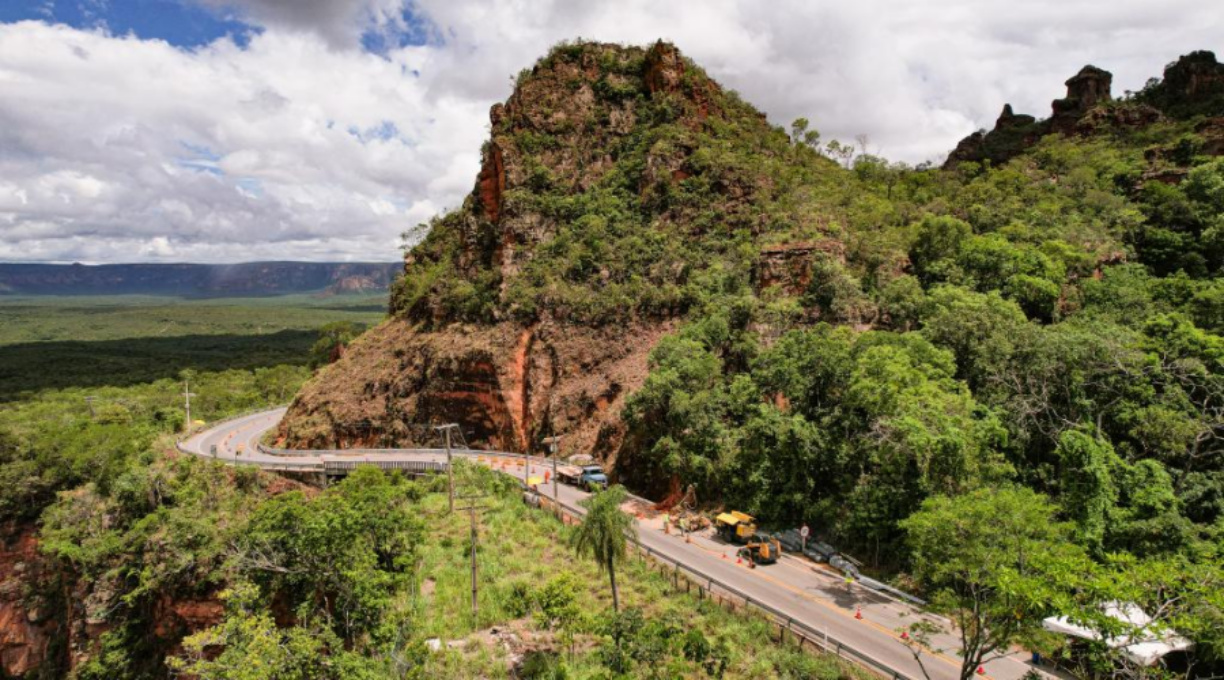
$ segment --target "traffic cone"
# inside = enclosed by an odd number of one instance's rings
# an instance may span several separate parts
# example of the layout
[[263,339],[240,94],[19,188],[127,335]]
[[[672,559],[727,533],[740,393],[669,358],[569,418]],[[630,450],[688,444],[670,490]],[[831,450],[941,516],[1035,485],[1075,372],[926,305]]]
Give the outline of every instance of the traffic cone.
[[985,670],[983,666],[979,666],[977,669],[976,673],[979,675],[985,675]]
[[727,557],[725,553],[722,554],[722,559],[727,559]]
[[902,631],[899,637],[903,640],[908,640],[909,638],[908,634],[906,631]]
[[856,609],[855,618],[862,621],[863,617],[861,613],[861,608],[857,607],[856,606]]
[[738,565],[743,563],[742,558],[741,556],[737,555],[737,560],[736,564]]

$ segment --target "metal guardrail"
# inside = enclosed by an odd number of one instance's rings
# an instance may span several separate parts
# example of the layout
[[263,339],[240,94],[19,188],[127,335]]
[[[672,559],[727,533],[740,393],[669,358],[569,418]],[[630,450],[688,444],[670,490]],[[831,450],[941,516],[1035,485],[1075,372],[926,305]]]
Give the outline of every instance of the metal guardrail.
[[[676,578],[683,572],[686,579],[712,594],[716,588],[762,613],[782,630],[786,630],[826,652],[855,663],[871,671],[894,680],[917,680],[912,677],[830,635],[825,631],[819,631],[788,614],[754,597],[734,586],[645,545],[634,536],[625,536],[637,551],[654,560],[671,565]],[[504,457],[521,459],[546,469],[553,464],[553,459],[511,452],[469,449],[451,449],[451,455]],[[256,446],[260,452],[271,456],[309,458],[337,454],[337,450],[283,449],[265,446],[261,443]],[[398,454],[405,455],[446,455],[446,449],[384,449],[344,449],[343,454],[362,455]],[[272,463],[248,462],[265,469],[288,471],[322,472],[324,467],[317,463]],[[542,496],[573,518],[580,520],[585,514],[584,510],[552,498]],[[180,441],[175,446],[184,453],[212,460],[209,455],[186,449]],[[217,421],[214,426],[249,416],[262,411],[256,411]],[[630,499],[647,504],[654,502],[633,494],[627,494]],[[347,469],[363,464],[360,460],[345,464]]]
[[[831,636],[825,631],[819,631],[770,605],[755,598],[738,588],[647,546],[635,537],[626,535],[626,539],[639,551],[652,559],[672,565],[675,573],[686,572],[685,578],[697,584],[699,589],[704,582],[706,592],[713,593],[715,587],[736,598],[744,601],[745,605],[764,613],[776,625],[798,635],[803,639],[826,652],[850,661],[894,680],[912,680],[916,679],[861,651]],[[547,499],[572,517],[580,520],[585,512],[558,499]]]

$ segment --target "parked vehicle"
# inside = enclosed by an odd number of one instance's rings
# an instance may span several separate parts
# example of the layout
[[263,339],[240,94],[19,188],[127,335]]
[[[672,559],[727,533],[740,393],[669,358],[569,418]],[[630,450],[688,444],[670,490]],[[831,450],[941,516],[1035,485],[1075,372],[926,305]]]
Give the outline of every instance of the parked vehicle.
[[757,526],[754,517],[738,511],[733,511],[726,513],[721,513],[714,519],[718,535],[728,542],[744,544],[749,542],[752,537],[757,531]]
[[592,464],[583,466],[559,465],[557,469],[557,474],[560,481],[591,491],[606,488],[608,484],[608,479],[601,466]]

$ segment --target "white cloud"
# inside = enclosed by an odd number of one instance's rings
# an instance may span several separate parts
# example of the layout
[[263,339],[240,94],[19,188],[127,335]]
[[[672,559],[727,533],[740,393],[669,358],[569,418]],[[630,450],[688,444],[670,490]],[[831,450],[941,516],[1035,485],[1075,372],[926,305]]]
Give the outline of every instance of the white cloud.
[[191,51],[160,42],[31,22],[0,25],[0,258],[98,261],[304,259],[393,259],[401,232],[460,201],[474,183],[490,105],[510,94],[511,78],[562,39],[583,38],[646,44],[660,37],[672,40],[724,84],[738,90],[779,125],[804,115],[829,139],[868,134],[876,151],[911,162],[941,158],[965,133],[990,124],[1006,101],[1020,111],[1045,116],[1066,79],[1089,61],[1115,73],[1115,92],[1137,88],[1182,52],[1214,46],[1222,32],[1220,14],[1202,0],[1130,1],[978,0],[821,2],[726,0],[579,2],[571,0],[420,0],[412,9],[443,39],[372,55],[359,49],[363,33],[415,30],[403,20],[403,0],[204,0],[266,27],[243,48],[225,38]]

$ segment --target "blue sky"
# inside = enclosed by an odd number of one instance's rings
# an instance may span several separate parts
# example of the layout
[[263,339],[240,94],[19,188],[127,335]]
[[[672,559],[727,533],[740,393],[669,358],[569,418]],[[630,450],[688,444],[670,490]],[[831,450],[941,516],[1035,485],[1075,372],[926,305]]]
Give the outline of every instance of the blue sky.
[[259,27],[242,22],[234,10],[207,7],[191,2],[171,0],[31,0],[27,2],[11,2],[0,5],[0,22],[13,22],[23,20],[41,20],[64,24],[75,28],[86,29],[103,28],[114,34],[123,35],[131,33],[143,39],[164,40],[175,46],[191,48],[228,36],[244,42],[251,33],[260,31]]
[[[264,30],[240,4],[204,3],[189,0],[27,0],[0,4],[0,23],[27,20],[47,21],[85,30],[100,29],[116,35],[133,35],[142,39],[163,40],[176,47],[195,48],[227,37],[240,45],[248,44],[250,37]],[[411,4],[397,12],[401,22],[394,25],[368,26],[361,34],[361,45],[367,51],[378,54],[409,45],[420,45],[438,37],[437,33]]]
[[513,77],[562,40],[593,39],[642,45],[666,38],[782,126],[806,116],[826,139],[870,138],[868,151],[906,162],[940,161],[964,134],[992,124],[1005,102],[1020,112],[1045,117],[1067,78],[1089,63],[1113,71],[1115,93],[1137,89],[1179,55],[1199,48],[1224,53],[1224,12],[1205,0],[923,0],[771,0],[765,12],[757,0],[53,0],[0,0],[0,261],[88,261],[386,260],[398,257],[402,234],[461,203],[473,188],[491,105],[510,95]]

